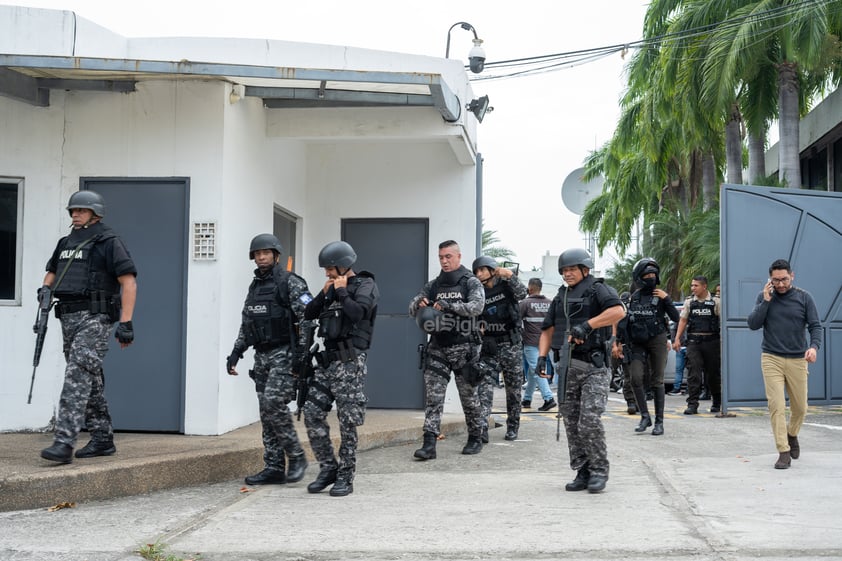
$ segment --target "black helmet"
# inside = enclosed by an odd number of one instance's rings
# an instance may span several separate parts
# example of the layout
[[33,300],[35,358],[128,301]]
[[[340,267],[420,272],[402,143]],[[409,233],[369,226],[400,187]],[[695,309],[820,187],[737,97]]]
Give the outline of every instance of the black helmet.
[[105,215],[105,205],[104,200],[100,194],[90,190],[81,190],[72,194],[66,207],[68,211],[72,216],[72,209],[76,208],[89,209],[97,216],[101,218]]
[[254,259],[254,252],[258,250],[270,249],[274,251],[279,255],[283,253],[283,249],[281,244],[277,237],[271,234],[263,233],[254,237],[251,242],[249,252],[249,259]]
[[356,261],[357,256],[351,245],[343,241],[335,241],[329,243],[323,247],[319,254],[318,259],[319,267],[325,268],[329,267],[333,267],[345,269],[350,269]]
[[563,268],[580,265],[592,270],[594,267],[594,263],[588,251],[580,248],[576,248],[572,249],[569,249],[560,254],[558,261],[558,268],[560,275]]
[[637,262],[633,267],[632,276],[634,283],[638,286],[643,286],[642,279],[644,275],[651,273],[655,273],[656,277],[655,276],[656,285],[661,283],[659,275],[660,271],[660,267],[654,259],[650,257],[644,257]]
[[473,261],[472,268],[472,272],[476,272],[477,269],[481,267],[486,267],[492,270],[492,271],[498,268],[499,266],[496,260],[489,256],[483,255]]
[[431,306],[425,306],[418,309],[415,316],[416,323],[420,329],[426,333],[430,334],[438,332],[441,329],[440,320],[443,314],[438,310]]

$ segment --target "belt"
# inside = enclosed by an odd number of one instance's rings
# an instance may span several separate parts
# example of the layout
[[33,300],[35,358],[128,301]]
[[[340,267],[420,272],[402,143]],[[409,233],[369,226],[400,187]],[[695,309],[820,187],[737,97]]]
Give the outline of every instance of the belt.
[[56,305],[60,314],[64,314],[90,310],[91,304],[89,300],[75,300],[71,301],[59,301]]
[[698,343],[711,341],[720,339],[720,334],[700,334],[696,335],[692,334],[688,334],[687,338],[687,342]]

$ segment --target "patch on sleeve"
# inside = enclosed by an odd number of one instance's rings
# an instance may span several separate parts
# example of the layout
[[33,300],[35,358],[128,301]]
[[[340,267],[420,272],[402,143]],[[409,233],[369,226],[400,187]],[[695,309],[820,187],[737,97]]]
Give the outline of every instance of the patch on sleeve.
[[309,292],[304,292],[299,296],[298,300],[304,305],[306,305],[310,303],[313,299],[313,298]]

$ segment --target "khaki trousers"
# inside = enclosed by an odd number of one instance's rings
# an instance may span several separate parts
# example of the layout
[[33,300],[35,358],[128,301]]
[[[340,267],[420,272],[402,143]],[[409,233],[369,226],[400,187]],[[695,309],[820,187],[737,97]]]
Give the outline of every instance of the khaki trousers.
[[[790,450],[787,435],[798,436],[801,427],[805,418],[808,402],[808,373],[807,362],[803,357],[795,358],[787,358],[767,353],[761,353],[761,364],[772,430],[778,452],[785,452]],[[790,398],[790,418],[788,424],[786,418],[786,394]]]

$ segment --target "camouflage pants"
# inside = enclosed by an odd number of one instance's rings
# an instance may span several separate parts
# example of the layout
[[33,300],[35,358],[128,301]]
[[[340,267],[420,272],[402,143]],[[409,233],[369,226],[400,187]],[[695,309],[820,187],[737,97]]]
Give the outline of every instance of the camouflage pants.
[[[364,388],[367,371],[366,361],[367,353],[360,353],[354,361],[341,362],[337,361],[332,362],[325,368],[317,368],[310,386],[306,403],[304,407],[304,416],[311,447],[322,471],[338,469],[338,477],[349,482],[353,481],[356,464],[356,453],[358,442],[357,427],[363,425],[367,400],[364,394]],[[330,430],[326,419],[334,400],[336,404],[340,435],[339,462],[335,457],[330,435]]]
[[62,315],[61,320],[63,339],[63,348],[66,364],[65,377],[60,399],[55,431],[55,441],[74,447],[79,433],[86,424],[92,439],[98,441],[109,441],[113,439],[112,423],[104,395],[104,384],[103,361],[108,349],[112,323],[106,314],[92,314],[86,310]]
[[304,453],[294,427],[292,414],[287,405],[295,399],[296,387],[296,380],[290,372],[292,356],[289,346],[282,346],[266,352],[255,352],[254,367],[248,374],[254,380],[259,406],[259,413],[262,426],[262,436],[264,447],[264,462],[266,468],[285,471],[286,463],[286,455],[299,455]]
[[498,374],[502,371],[506,395],[507,421],[507,428],[517,431],[519,427],[522,404],[523,358],[523,352],[522,345],[506,342],[497,344],[496,353],[492,356],[483,356],[481,360],[486,374],[479,383],[478,392],[481,405],[481,412],[483,428],[487,428],[488,419],[492,411],[494,387],[497,383]]
[[427,347],[425,361],[424,379],[425,391],[425,418],[423,431],[440,435],[441,419],[444,405],[446,390],[450,377],[450,372],[454,371],[454,379],[459,395],[469,435],[479,437],[482,431],[481,410],[476,386],[469,383],[460,370],[479,354],[480,346],[466,342],[441,348],[432,341]]
[[610,378],[609,368],[597,368],[593,364],[575,359],[571,359],[567,375],[567,383],[564,403],[559,406],[566,430],[571,468],[576,471],[587,466],[591,474],[608,476],[609,466],[604,428],[600,417],[606,408]]

